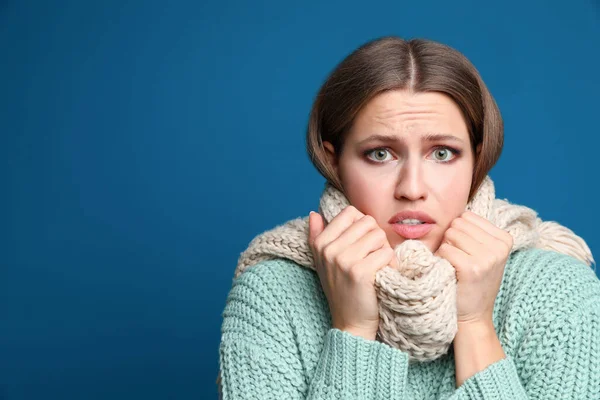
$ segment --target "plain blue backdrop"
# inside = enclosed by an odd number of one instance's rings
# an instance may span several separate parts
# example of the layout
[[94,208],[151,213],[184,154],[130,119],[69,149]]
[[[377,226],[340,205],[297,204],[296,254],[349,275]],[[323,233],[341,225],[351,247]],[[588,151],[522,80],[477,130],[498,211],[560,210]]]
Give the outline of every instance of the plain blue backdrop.
[[600,8],[597,0],[484,2],[476,1],[374,1],[296,2],[270,1],[4,1],[0,1],[0,185],[0,400],[41,399],[188,399],[215,398],[221,316],[237,259],[254,235],[315,209],[324,183],[305,155],[304,138],[309,109],[318,88],[335,64],[365,41],[385,35],[428,38],[447,43],[465,54],[478,68],[500,106],[505,122],[505,149],[492,173],[498,196],[535,209],[544,220],[556,220],[585,238],[597,259],[600,249],[597,189],[599,178]]

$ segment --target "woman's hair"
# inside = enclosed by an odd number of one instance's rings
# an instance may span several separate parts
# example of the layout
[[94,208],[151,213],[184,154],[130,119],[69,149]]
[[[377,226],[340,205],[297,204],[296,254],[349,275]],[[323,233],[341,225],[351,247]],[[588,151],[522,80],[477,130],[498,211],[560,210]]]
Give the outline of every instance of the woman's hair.
[[[503,123],[498,107],[476,69],[464,55],[449,46],[434,41],[423,39],[404,40],[398,37],[388,36],[367,42],[354,51],[338,64],[321,87],[312,106],[307,129],[306,146],[310,160],[324,178],[339,190],[343,191],[342,185],[327,157],[323,142],[328,141],[332,143],[337,158],[342,153],[346,136],[360,110],[375,96],[388,90],[407,89],[413,92],[438,92],[447,95],[458,105],[466,122],[475,159],[469,201],[471,200],[485,177],[500,157],[503,145]],[[481,147],[478,155],[475,150],[480,143]]]

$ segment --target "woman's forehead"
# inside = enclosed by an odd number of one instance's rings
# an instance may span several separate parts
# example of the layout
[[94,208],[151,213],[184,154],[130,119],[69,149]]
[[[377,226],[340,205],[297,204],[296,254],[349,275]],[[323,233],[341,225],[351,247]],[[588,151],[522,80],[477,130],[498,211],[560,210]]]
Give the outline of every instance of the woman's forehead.
[[380,94],[374,98],[358,113],[350,133],[353,141],[362,144],[366,142],[390,142],[411,140],[417,140],[425,142],[440,141],[468,142],[469,137],[467,128],[462,114],[458,106],[447,96],[440,93],[431,92],[425,93],[409,93],[405,91],[394,91]]

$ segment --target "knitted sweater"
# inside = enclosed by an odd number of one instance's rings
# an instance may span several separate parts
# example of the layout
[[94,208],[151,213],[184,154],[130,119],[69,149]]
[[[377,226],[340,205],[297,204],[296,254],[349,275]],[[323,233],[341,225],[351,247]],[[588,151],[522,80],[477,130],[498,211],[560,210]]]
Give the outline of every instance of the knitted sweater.
[[219,355],[223,399],[512,399],[600,399],[600,281],[591,268],[575,258],[548,250],[530,248],[513,252],[509,257],[494,308],[493,322],[501,344],[507,357],[490,365],[466,380],[460,387],[456,388],[453,348],[439,359],[426,362],[409,361],[406,353],[381,342],[369,340],[332,328],[328,304],[316,272],[285,259],[262,261],[234,280],[223,314],[222,333]]

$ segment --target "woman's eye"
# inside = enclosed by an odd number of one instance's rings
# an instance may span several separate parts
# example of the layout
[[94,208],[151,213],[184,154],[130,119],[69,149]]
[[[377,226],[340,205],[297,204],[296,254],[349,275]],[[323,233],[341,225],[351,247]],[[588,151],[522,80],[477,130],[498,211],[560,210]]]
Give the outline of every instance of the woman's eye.
[[[460,151],[447,147],[438,147],[433,152],[435,161],[441,163],[447,163],[451,162],[454,158],[460,155]],[[365,155],[371,160],[378,163],[382,163],[389,160],[386,156],[390,155],[389,149],[381,148],[365,151]]]
[[439,148],[435,150],[434,151],[434,157],[436,154],[440,156],[440,158],[436,160],[443,162],[446,162],[452,159],[450,155],[454,152],[451,149],[447,148]]
[[[389,151],[385,149],[375,149],[367,152],[367,157],[377,162],[382,162],[387,160],[385,158],[386,154],[389,154]],[[370,154],[374,155],[374,158],[368,156],[372,155]]]

